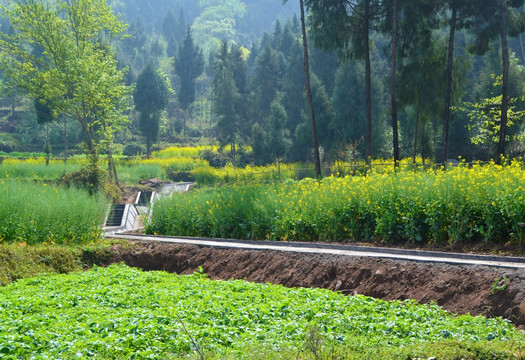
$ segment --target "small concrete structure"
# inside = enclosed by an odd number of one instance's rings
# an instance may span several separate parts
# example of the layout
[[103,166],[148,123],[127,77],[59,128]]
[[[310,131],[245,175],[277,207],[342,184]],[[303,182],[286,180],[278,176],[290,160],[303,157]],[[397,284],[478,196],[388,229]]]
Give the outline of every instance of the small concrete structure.
[[[104,232],[106,235],[111,234],[116,234],[124,232],[143,229],[144,225],[143,221],[144,217],[148,217],[152,215],[154,201],[170,195],[174,192],[187,192],[195,183],[163,183],[159,181],[157,182],[160,187],[158,191],[144,192],[139,192],[135,201],[133,204],[126,204],[121,216],[119,213],[118,217],[122,217],[120,225],[106,226],[104,228]],[[106,224],[111,217],[110,214],[112,209],[109,209],[106,218]]]
[[158,193],[160,197],[164,197],[164,196],[172,194],[174,192],[186,192],[190,190],[190,189],[194,184],[195,183],[191,183],[187,182],[188,183],[174,183],[162,184],[159,189]]
[[121,222],[119,226],[110,226],[104,227],[104,232],[107,234],[114,234],[133,230],[137,224],[136,222],[139,216],[139,214],[137,210],[133,204],[125,204],[124,212],[123,213]]

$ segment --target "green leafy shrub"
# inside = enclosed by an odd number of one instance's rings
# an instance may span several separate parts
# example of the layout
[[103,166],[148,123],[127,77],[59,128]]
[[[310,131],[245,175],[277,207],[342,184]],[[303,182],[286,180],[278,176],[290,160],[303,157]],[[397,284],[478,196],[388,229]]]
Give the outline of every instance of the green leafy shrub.
[[105,171],[101,169],[98,165],[94,164],[90,164],[77,171],[64,174],[61,178],[60,182],[68,187],[75,187],[87,190],[91,194],[98,192],[103,189],[105,183],[109,181],[109,174]]
[[144,147],[140,144],[134,142],[129,144],[128,144],[124,147],[123,151],[123,155],[128,156],[134,156],[141,155],[145,153]]
[[80,257],[80,251],[74,247],[46,246],[30,246],[18,244],[14,245],[5,245],[0,245],[0,286],[4,286],[17,280],[24,278],[50,273],[65,273],[82,269],[82,264],[78,261]]

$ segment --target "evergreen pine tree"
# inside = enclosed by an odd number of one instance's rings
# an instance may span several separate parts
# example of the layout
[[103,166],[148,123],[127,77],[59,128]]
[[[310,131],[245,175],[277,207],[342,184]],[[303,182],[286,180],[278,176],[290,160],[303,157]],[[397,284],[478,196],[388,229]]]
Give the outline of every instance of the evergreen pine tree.
[[272,46],[275,50],[280,49],[281,45],[281,38],[283,29],[281,23],[279,19],[276,19],[275,22],[274,26],[274,30],[272,34]]
[[228,54],[229,62],[228,62],[230,66],[239,98],[235,105],[235,110],[239,120],[238,127],[238,134],[242,140],[247,141],[251,134],[251,122],[248,115],[248,99],[249,95],[248,80],[248,68],[240,47],[236,46],[233,46]]
[[303,58],[303,50],[299,42],[295,41],[292,46],[288,60],[288,66],[283,79],[282,102],[287,111],[288,117],[287,128],[292,135],[294,135],[296,127],[303,121],[302,114],[304,111],[306,104],[304,96],[304,71],[302,67],[304,59]]
[[281,35],[281,37],[278,50],[284,54],[287,59],[290,56],[292,49],[294,45],[297,41],[297,34],[294,34],[292,30],[292,26],[290,21],[288,21],[285,26]]
[[185,35],[187,27],[185,17],[184,10],[182,6],[181,5],[179,13],[179,17],[177,21],[177,25],[174,33],[175,37],[178,42],[182,41]]
[[311,74],[311,88],[314,108],[316,109],[316,122],[319,145],[325,148],[325,153],[334,149],[335,143],[331,140],[335,137],[332,128],[331,130],[331,125],[334,115],[333,108],[325,87],[320,80],[315,74]]
[[39,99],[34,99],[34,105],[37,117],[37,123],[44,126],[46,135],[44,147],[43,149],[46,154],[46,165],[49,165],[51,150],[51,146],[49,137],[50,129],[52,123],[55,119],[51,108],[45,103]]
[[172,34],[168,39],[168,41],[166,51],[166,55],[171,58],[176,56],[178,48],[177,42],[175,36]]
[[267,129],[268,137],[268,150],[272,162],[277,162],[278,163],[282,162],[291,146],[290,134],[285,126],[287,122],[287,113],[278,96],[271,104],[271,108],[270,115],[268,119]]
[[162,32],[164,37],[167,41],[170,37],[175,36],[175,35],[177,31],[177,21],[171,9],[169,9],[166,14],[163,20],[162,28]]
[[183,132],[186,133],[186,123],[187,111],[190,105],[195,101],[196,93],[196,79],[204,72],[204,61],[202,52],[194,43],[190,27],[188,26],[186,35],[181,45],[180,45],[178,53],[175,59],[174,67],[176,75],[179,77],[180,83],[180,87],[178,93],[178,98],[181,108],[185,111],[184,119]]
[[160,119],[160,115],[167,106],[169,99],[169,94],[168,87],[164,79],[149,63],[139,75],[134,93],[134,100],[136,109],[141,113],[139,120],[139,128],[146,140],[147,152],[149,158],[152,144],[157,140],[159,133]]
[[232,157],[234,157],[238,135],[238,128],[239,118],[236,109],[239,98],[239,93],[235,83],[234,72],[231,66],[228,43],[224,40],[217,56],[217,60],[214,72],[214,77],[212,85],[212,92],[213,110],[217,118],[218,139],[222,148],[223,147],[230,144]]
[[258,57],[254,77],[251,84],[254,98],[253,110],[254,112],[254,118],[264,126],[265,120],[270,112],[270,106],[280,88],[280,66],[277,54],[267,43]]

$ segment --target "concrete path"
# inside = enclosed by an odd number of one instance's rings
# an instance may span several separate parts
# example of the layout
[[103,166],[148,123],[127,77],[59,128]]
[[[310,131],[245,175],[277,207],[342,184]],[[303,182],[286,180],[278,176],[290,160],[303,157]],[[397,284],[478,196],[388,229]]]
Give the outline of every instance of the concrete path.
[[357,257],[378,258],[409,261],[453,264],[458,265],[479,265],[504,268],[525,269],[525,258],[515,257],[465,254],[422,251],[370,247],[306,243],[255,241],[220,239],[212,239],[177,237],[169,237],[138,235],[116,234],[114,235],[106,235],[106,238],[178,244],[188,244],[207,247],[211,247],[262,251],[267,250],[300,253],[334,255]]

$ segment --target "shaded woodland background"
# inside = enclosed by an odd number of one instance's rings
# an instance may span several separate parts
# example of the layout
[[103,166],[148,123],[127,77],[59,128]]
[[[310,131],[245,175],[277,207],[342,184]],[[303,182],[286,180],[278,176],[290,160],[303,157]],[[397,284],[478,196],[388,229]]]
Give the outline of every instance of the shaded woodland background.
[[[228,154],[210,154],[208,161],[219,166],[229,162],[237,164],[312,161],[311,136],[304,90],[303,54],[298,1],[288,1],[284,6],[280,0],[112,0],[112,7],[128,25],[126,38],[119,43],[117,55],[120,68],[128,68],[126,82],[137,90],[148,85],[157,74],[166,85],[165,100],[159,108],[146,114],[137,107],[129,115],[129,125],[116,136],[121,153],[128,156],[143,155],[168,144],[218,144],[236,149]],[[401,44],[397,67],[397,90],[399,106],[400,150],[402,157],[419,156],[439,162],[442,129],[450,13],[442,9],[429,14],[404,14],[404,20],[419,19],[413,31],[400,32]],[[312,87],[322,161],[352,161],[364,158],[365,117],[365,63],[358,54],[342,57],[339,51],[321,51],[310,41]],[[456,34],[449,158],[488,159],[493,156],[496,144],[494,124],[474,106],[491,107],[489,100],[501,93],[501,60],[499,39],[489,39],[487,51],[469,52],[477,38],[472,29],[459,27]],[[82,131],[74,121],[60,116],[51,124],[38,125],[34,103],[22,91],[2,86],[0,101],[0,151],[41,152],[47,150],[60,157],[66,141],[68,149],[81,153]],[[392,137],[389,88],[390,64],[390,33],[378,26],[371,29],[372,157],[387,158],[392,156]],[[510,58],[510,96],[514,113],[518,114],[509,128],[507,152],[508,156],[522,156],[524,152],[524,124],[520,111],[525,110],[525,55],[523,35],[509,38]],[[3,32],[11,31],[10,24],[4,19],[0,25]],[[148,69],[154,73],[140,82],[140,75]],[[252,152],[243,151],[245,145],[253,148]],[[516,10],[518,15],[524,13],[521,7]]]

